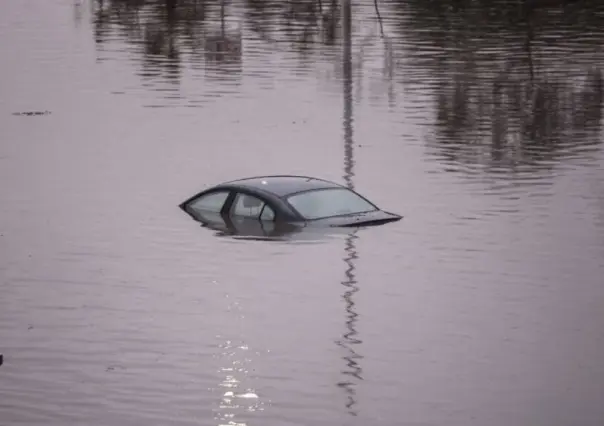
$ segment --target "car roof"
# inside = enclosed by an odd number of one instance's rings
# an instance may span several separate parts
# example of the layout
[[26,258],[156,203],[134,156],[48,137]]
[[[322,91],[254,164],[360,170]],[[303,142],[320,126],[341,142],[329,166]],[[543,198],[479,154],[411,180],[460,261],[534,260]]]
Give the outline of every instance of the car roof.
[[336,183],[321,179],[307,176],[285,175],[271,175],[269,176],[258,176],[240,179],[223,183],[222,185],[227,185],[243,187],[272,193],[279,197],[284,197],[294,193],[311,190],[334,188],[346,188]]

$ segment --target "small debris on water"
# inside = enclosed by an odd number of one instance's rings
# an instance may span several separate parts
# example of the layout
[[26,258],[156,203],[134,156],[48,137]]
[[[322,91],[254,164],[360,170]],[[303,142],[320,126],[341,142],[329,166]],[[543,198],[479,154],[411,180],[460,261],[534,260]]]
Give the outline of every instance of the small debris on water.
[[44,111],[28,111],[18,112],[14,112],[13,115],[22,116],[33,116],[50,115],[51,113],[50,111],[46,110]]
[[3,356],[4,355],[0,354],[0,367],[3,363]]
[[110,365],[106,367],[105,371],[107,372],[117,370],[115,369],[120,369],[124,370],[126,369],[125,367],[120,365],[114,364],[115,365]]

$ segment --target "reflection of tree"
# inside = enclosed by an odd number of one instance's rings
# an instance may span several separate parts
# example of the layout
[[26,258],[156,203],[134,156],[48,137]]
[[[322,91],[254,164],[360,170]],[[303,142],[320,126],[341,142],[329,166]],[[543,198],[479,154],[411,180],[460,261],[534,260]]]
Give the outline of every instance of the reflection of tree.
[[226,0],[221,0],[219,8],[220,23],[219,28],[215,28],[206,32],[204,46],[206,69],[211,71],[210,75],[214,75],[218,74],[223,77],[228,76],[239,76],[242,71],[242,42],[241,33],[238,31],[229,32],[226,27]]
[[199,62],[205,60],[206,65],[212,66],[217,62],[228,63],[227,72],[232,75],[234,69],[232,65],[241,63],[241,41],[240,34],[233,35],[231,30],[225,26],[226,12],[225,0],[98,0],[94,19],[95,39],[99,48],[111,42],[116,36],[131,43],[134,52],[141,55],[142,76],[148,78],[162,77],[179,79],[184,54],[190,62]]
[[[146,76],[153,76],[161,73],[162,68],[166,77],[177,80],[180,76],[180,60],[181,52],[178,44],[176,27],[177,25],[177,18],[176,11],[172,4],[167,3],[167,7],[160,9],[156,12],[155,19],[147,21],[143,23],[143,38],[142,38],[144,49],[143,73],[140,73]],[[163,25],[158,25],[158,20]]]
[[[411,66],[425,69],[426,77],[434,82],[437,148],[449,161],[508,168],[520,165],[552,164],[554,160],[592,147],[600,142],[602,106],[602,75],[598,68],[602,58],[600,46],[604,37],[604,19],[595,12],[598,5],[580,8],[563,1],[543,2],[536,0],[532,8],[521,8],[502,2],[484,0],[472,2],[459,0],[454,8],[449,7],[450,1],[431,0],[427,1],[410,0],[399,7],[405,10],[404,32],[411,43],[421,43],[424,49],[432,47],[436,51],[432,58],[424,58]],[[421,27],[423,31],[409,30]]]
[[[604,7],[588,2],[537,0],[522,3],[499,0],[416,0],[385,2],[374,1],[356,2],[354,16],[363,18],[362,25],[354,29],[357,42],[353,47],[351,67],[356,82],[355,95],[359,100],[368,79],[372,90],[385,87],[391,107],[396,105],[397,83],[416,79],[424,93],[431,91],[435,99],[436,119],[434,148],[452,161],[505,168],[551,161],[597,144],[601,113],[602,77],[597,64],[603,60],[601,47],[604,37]],[[341,19],[343,0],[243,0],[239,2],[224,0],[96,0],[95,35],[99,49],[111,47],[111,39],[130,40],[133,54],[139,55],[143,78],[178,81],[186,61],[194,68],[201,65],[212,78],[239,78],[242,71],[242,35],[225,24],[234,13],[241,12],[249,39],[260,38],[267,46],[298,58],[297,71],[311,68],[315,63],[333,59],[334,70],[316,69],[318,73],[347,79],[340,51],[333,48],[341,41],[346,30]],[[377,49],[383,50],[383,73],[362,72],[366,63],[374,58]],[[368,34],[367,16],[376,17],[380,25],[381,41],[373,34]],[[392,16],[385,24],[381,22],[381,15]],[[397,66],[401,61],[404,57],[405,67]]]
[[[150,46],[144,54],[165,57],[169,54],[175,55],[186,47],[194,52],[202,48],[209,53],[208,59],[214,62],[223,60],[231,64],[241,53],[241,44],[240,35],[229,34],[229,30],[224,24],[228,0],[96,0],[97,10],[95,17],[96,40],[99,45],[105,43],[113,31],[134,44],[143,43]],[[316,46],[321,43],[329,45],[336,41],[336,28],[339,18],[339,0],[292,0],[286,1],[264,0],[242,0],[244,14],[248,27],[266,41],[280,44],[287,43],[293,51],[304,56],[316,52]],[[203,25],[212,21],[220,23],[207,32],[200,31]]]
[[338,0],[290,0],[286,1],[266,0],[246,0],[246,17],[252,28],[257,33],[265,40],[279,43],[288,40],[293,49],[300,52],[307,52],[310,48],[318,43],[332,44],[335,39],[335,26],[338,20]]
[[437,97],[437,134],[442,148],[452,161],[480,162],[488,155],[492,166],[508,166],[519,163],[528,164],[545,161],[551,161],[561,156],[571,154],[574,148],[584,148],[599,143],[600,119],[602,112],[602,77],[598,69],[585,72],[583,86],[577,90],[575,81],[545,76],[537,76],[533,82],[525,76],[515,74],[508,68],[492,81],[481,84],[468,81],[467,77],[456,75],[450,83],[442,81]]
[[[242,71],[242,34],[224,23],[234,14],[241,18],[250,39],[259,38],[266,43],[265,48],[281,51],[298,59],[297,70],[310,69],[318,60],[324,61],[326,57],[334,57],[337,79],[341,76],[339,53],[333,48],[341,37],[341,0],[156,0],[94,0],[96,8],[94,19],[95,38],[99,51],[111,51],[113,39],[129,43],[129,47],[118,46],[122,51],[126,51],[143,68],[139,73],[144,80],[156,80],[145,84],[150,87],[161,81],[179,82],[183,67],[189,66],[195,70],[201,65],[209,77],[223,79],[238,78]],[[381,17],[375,0],[373,10],[377,18]],[[365,36],[361,50],[367,41]]]

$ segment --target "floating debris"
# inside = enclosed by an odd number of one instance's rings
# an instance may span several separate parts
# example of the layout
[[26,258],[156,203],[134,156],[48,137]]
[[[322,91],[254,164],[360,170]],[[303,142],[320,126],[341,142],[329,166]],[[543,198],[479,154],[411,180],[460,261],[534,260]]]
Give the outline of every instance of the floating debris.
[[33,116],[50,115],[51,113],[52,112],[46,110],[44,111],[30,111],[16,112],[12,113],[12,115],[23,116]]
[[0,367],[3,363],[3,356],[4,355],[0,354]]

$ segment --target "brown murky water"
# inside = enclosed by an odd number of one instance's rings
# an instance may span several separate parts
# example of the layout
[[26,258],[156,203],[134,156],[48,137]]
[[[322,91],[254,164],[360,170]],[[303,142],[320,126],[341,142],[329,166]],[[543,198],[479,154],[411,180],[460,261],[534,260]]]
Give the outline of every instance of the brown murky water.
[[[381,27],[372,1],[353,1],[350,21],[339,3],[248,1],[226,3],[179,0],[173,9],[158,1],[21,0],[3,3],[0,18],[0,280],[0,425],[332,425],[599,426],[604,424],[604,156],[602,148],[604,9],[585,2],[534,11],[527,20],[517,5],[437,1],[380,2]],[[176,205],[203,186],[234,178],[267,173],[307,174],[351,184],[382,207],[405,215],[401,222],[356,232],[271,242],[218,237],[183,214]],[[15,115],[27,111],[49,112],[41,115]]]

